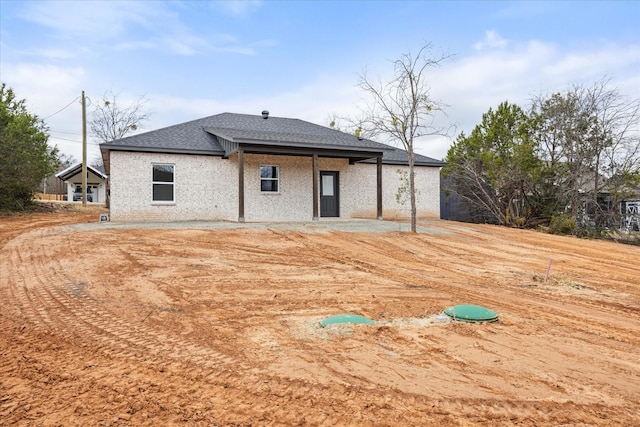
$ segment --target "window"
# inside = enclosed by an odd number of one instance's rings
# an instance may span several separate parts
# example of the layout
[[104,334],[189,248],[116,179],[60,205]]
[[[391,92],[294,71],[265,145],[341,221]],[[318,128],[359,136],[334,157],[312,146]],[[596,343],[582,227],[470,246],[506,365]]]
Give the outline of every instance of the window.
[[260,178],[261,192],[279,192],[279,166],[260,166]]
[[152,201],[169,202],[174,201],[174,165],[168,164],[153,164],[153,173],[152,184],[153,188],[152,193]]

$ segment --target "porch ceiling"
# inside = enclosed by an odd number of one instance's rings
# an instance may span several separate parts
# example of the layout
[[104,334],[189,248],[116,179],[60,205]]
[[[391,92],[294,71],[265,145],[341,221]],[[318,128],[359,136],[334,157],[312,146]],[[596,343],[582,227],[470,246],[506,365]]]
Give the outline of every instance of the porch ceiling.
[[382,151],[357,150],[349,149],[324,148],[314,147],[292,146],[253,144],[241,143],[238,147],[243,149],[246,154],[263,154],[289,156],[306,156],[310,157],[316,154],[320,157],[339,158],[344,158],[348,159],[350,164],[369,159],[374,159],[383,155]]

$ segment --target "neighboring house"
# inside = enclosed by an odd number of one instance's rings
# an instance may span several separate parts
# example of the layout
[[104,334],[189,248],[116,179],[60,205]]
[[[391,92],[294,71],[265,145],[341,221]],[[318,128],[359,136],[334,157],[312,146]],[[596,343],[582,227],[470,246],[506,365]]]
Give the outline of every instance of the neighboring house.
[[[82,201],[82,163],[77,163],[54,175],[66,184],[66,196],[68,201]],[[107,175],[101,171],[91,166],[87,166],[87,201],[97,203],[105,203],[106,199],[106,191]]]
[[[398,170],[408,170],[407,153],[390,146],[296,119],[272,117],[265,111],[262,116],[224,113],[101,144],[101,151],[110,186],[110,216],[112,221],[148,221],[227,220],[232,221],[313,220],[321,218],[393,218],[409,216],[410,206],[397,203],[396,195],[403,184],[402,174]],[[423,217],[439,217],[439,171],[445,163],[416,154],[417,215]]]
[[621,223],[621,228],[627,231],[640,231],[640,186],[634,190],[635,194],[620,203]]
[[640,200],[631,200],[627,201],[621,202],[621,210],[622,214],[621,227],[622,228],[628,231],[640,231]]

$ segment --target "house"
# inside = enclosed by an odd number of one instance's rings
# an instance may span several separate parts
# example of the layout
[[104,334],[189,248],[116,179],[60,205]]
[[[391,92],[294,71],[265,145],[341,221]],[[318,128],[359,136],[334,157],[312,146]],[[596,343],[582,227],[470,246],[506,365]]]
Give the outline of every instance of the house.
[[[66,186],[66,196],[68,201],[82,201],[82,163],[76,163],[56,174],[55,177],[63,181]],[[88,165],[87,168],[87,177],[86,181],[87,185],[87,201],[97,203],[105,203],[106,199],[107,175],[96,168]]]
[[626,199],[620,202],[620,210],[621,218],[620,225],[622,230],[628,231],[640,231],[640,186],[631,191]]
[[[102,157],[110,181],[110,216],[112,221],[160,221],[223,220],[234,221],[315,220],[322,218],[358,218],[409,217],[409,208],[395,199],[404,182],[402,171],[408,171],[407,152],[390,146],[297,119],[272,117],[265,111],[260,115],[223,113],[101,144]],[[421,155],[415,155],[418,216],[439,217],[439,172],[444,163]]]

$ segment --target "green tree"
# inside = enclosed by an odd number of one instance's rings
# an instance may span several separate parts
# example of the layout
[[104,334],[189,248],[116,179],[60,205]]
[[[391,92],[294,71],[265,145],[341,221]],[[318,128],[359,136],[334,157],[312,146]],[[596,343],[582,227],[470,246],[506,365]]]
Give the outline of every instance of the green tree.
[[47,144],[48,138],[47,129],[42,120],[27,111],[25,100],[17,100],[12,89],[2,83],[0,90],[0,210],[23,210],[33,202],[33,195],[45,177],[55,172],[58,165],[57,148],[52,148]]
[[577,100],[572,97],[565,97],[557,93],[547,98],[539,98],[533,102],[531,114],[533,125],[534,137],[538,144],[538,154],[543,162],[542,175],[539,191],[539,203],[544,206],[543,211],[545,217],[550,218],[566,214],[575,219],[576,213],[570,211],[578,207],[579,187],[580,177],[584,176],[581,158],[583,154],[580,148],[579,137],[586,122],[584,115],[580,113],[577,104]]
[[443,175],[449,178],[452,185],[452,190],[466,202],[472,212],[482,219],[504,225],[523,226],[536,215],[536,210],[530,198],[535,192],[541,168],[541,162],[536,156],[536,146],[531,137],[531,129],[529,117],[519,106],[502,102],[495,111],[491,109],[483,115],[482,123],[476,126],[468,137],[464,133],[460,134],[448,152],[446,160],[449,165],[443,169]]

